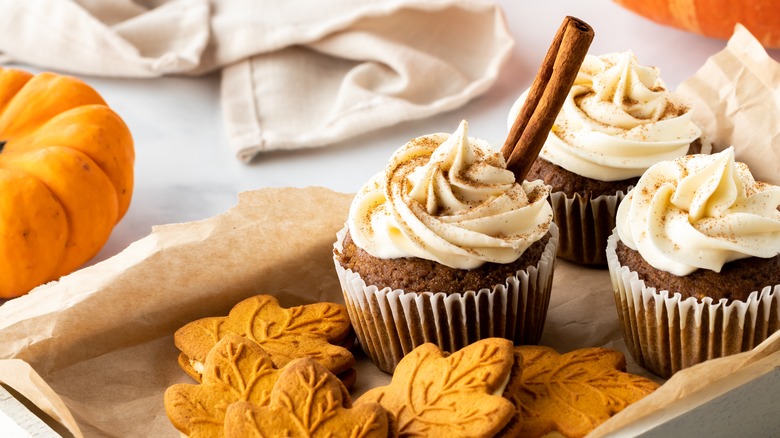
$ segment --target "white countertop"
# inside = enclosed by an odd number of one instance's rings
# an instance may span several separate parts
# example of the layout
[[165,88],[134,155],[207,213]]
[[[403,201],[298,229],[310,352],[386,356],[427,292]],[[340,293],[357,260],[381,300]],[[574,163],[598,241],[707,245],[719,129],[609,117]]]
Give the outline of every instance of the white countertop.
[[696,71],[707,58],[725,47],[725,41],[706,38],[658,25],[605,0],[592,1],[562,0],[539,2],[502,0],[508,24],[516,42],[512,55],[494,86],[485,94],[460,108],[422,120],[407,122],[363,135],[336,145],[307,150],[263,153],[250,164],[240,163],[228,148],[219,101],[219,73],[201,77],[167,77],[155,79],[114,79],[84,77],[125,120],[134,136],[137,157],[135,166],[136,182],[131,208],[115,229],[109,241],[92,263],[108,258],[149,233],[153,225],[198,220],[221,213],[236,204],[238,192],[268,187],[322,186],[341,192],[355,192],[375,172],[382,168],[393,151],[411,138],[433,132],[452,132],[462,118],[469,121],[470,135],[482,138],[500,147],[506,136],[506,114],[515,98],[530,85],[556,31],[567,14],[580,18],[592,25],[596,35],[589,52],[596,54],[633,50],[641,63],[658,66],[667,85],[673,88]]
[[[101,252],[89,264],[95,263],[117,254],[133,242],[149,234],[153,225],[201,220],[221,213],[236,204],[238,192],[269,187],[292,187],[322,186],[341,192],[354,192],[377,171],[383,168],[390,154],[410,138],[433,132],[452,132],[462,118],[469,121],[470,135],[482,138],[499,147],[506,137],[506,114],[516,97],[530,85],[556,31],[567,14],[587,21],[596,33],[590,52],[594,54],[632,50],[642,64],[658,66],[668,86],[673,88],[696,71],[708,57],[723,49],[727,41],[706,38],[656,24],[632,13],[607,0],[557,0],[540,2],[500,0],[516,43],[512,55],[494,86],[485,94],[460,108],[422,120],[407,122],[363,135],[336,145],[306,150],[263,153],[250,164],[241,163],[228,148],[219,101],[219,73],[198,77],[168,77],[153,79],[112,79],[83,76],[125,120],[134,136],[136,154],[134,195],[130,208]],[[775,59],[780,59],[780,51],[769,51]],[[768,392],[764,403],[770,404]],[[16,65],[34,71],[39,69]]]

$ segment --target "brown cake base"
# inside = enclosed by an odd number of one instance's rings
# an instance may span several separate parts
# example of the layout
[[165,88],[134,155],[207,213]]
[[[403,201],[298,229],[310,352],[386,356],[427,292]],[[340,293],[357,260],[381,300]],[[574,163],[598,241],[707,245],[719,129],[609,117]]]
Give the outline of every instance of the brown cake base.
[[[607,240],[616,224],[616,214],[617,208],[627,192],[638,182],[639,177],[615,181],[603,181],[579,175],[541,158],[536,158],[526,178],[530,180],[540,179],[552,187],[550,201],[553,208],[553,220],[560,228],[560,238],[557,256],[581,265],[597,267],[605,267],[607,263],[605,252]],[[702,149],[702,143],[697,139],[689,148],[688,153],[699,153]]]
[[[563,192],[567,197],[572,198],[577,194],[584,198],[593,199],[603,195],[613,195],[620,190],[625,193],[638,182],[640,176],[616,181],[602,181],[577,174],[542,158],[538,157],[532,165],[526,177],[528,181],[540,179],[552,187],[552,192]],[[703,145],[698,138],[690,146],[687,153],[692,154],[701,153]]]
[[[735,354],[753,349],[780,328],[780,282],[767,283],[741,300],[732,293],[728,299],[725,294],[718,300],[706,295],[700,299],[694,294],[685,296],[668,292],[665,285],[659,283],[657,288],[642,280],[642,275],[632,269],[640,265],[636,259],[626,259],[626,264],[622,263],[618,254],[619,238],[614,233],[608,240],[607,257],[617,311],[625,342],[631,354],[637,363],[654,373],[666,378],[680,370],[710,359]],[[675,280],[667,277],[653,277],[655,281]],[[706,292],[697,285],[694,289],[701,293]]]
[[627,266],[631,270],[637,273],[639,278],[645,281],[648,286],[667,290],[673,293],[680,293],[683,299],[693,297],[700,300],[707,296],[716,301],[725,298],[729,303],[736,300],[746,301],[751,292],[759,291],[766,285],[780,284],[780,254],[772,258],[750,258],[742,259],[725,264],[720,273],[704,269],[699,269],[686,276],[679,276],[654,268],[643,258],[639,252],[630,248],[623,243],[619,241],[617,245],[616,253],[621,265]]
[[[558,235],[557,228],[553,223],[548,234],[540,245],[542,251],[532,250],[527,259],[519,263],[520,268],[502,266],[494,268],[502,275],[476,270],[458,270],[457,274],[441,267],[432,270],[438,275],[455,274],[450,277],[433,278],[420,268],[428,264],[416,259],[403,259],[397,269],[391,269],[387,261],[376,259],[367,254],[358,254],[356,249],[347,250],[346,230],[341,231],[334,246],[334,262],[354,329],[362,348],[380,369],[391,373],[404,355],[426,342],[436,343],[442,350],[453,352],[481,339],[492,337],[508,338],[517,344],[536,344],[541,337],[550,297]],[[391,282],[404,282],[407,277],[412,279],[409,283],[422,287],[417,290],[390,287]],[[431,292],[424,286],[443,285],[454,282],[464,288],[445,287],[449,292]],[[369,278],[383,283],[377,284],[368,282],[361,271],[355,271],[349,267],[356,269],[367,269]],[[482,276],[490,279],[490,286],[483,287]],[[400,270],[400,265],[409,268],[408,275]],[[350,261],[346,264],[342,260],[348,252]]]
[[635,177],[617,181],[603,181],[586,177],[575,173],[542,158],[537,158],[532,165],[526,177],[528,181],[540,179],[552,187],[552,192],[561,192],[567,195],[567,197],[574,197],[575,193],[585,198],[595,198],[602,195],[612,195],[619,191],[626,192],[638,182],[639,177]]
[[348,231],[343,241],[343,250],[336,255],[343,268],[359,273],[365,282],[383,288],[399,289],[411,292],[439,292],[452,293],[470,291],[477,291],[503,283],[507,278],[528,267],[537,264],[549,239],[549,233],[533,244],[515,262],[506,264],[494,263],[486,263],[477,268],[469,270],[452,268],[434,261],[418,258],[381,259],[370,255],[364,250],[356,246]]

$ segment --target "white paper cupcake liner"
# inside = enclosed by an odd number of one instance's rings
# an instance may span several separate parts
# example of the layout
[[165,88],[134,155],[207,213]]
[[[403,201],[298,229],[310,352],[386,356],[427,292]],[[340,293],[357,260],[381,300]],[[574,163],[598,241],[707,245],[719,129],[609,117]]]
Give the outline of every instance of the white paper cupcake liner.
[[550,198],[554,216],[554,221],[559,227],[560,238],[557,255],[562,258],[579,264],[593,266],[607,266],[605,251],[607,241],[616,224],[616,212],[619,204],[625,196],[624,192],[619,191],[614,195],[602,195],[592,199],[576,194],[572,197],[568,197],[565,193],[559,191],[551,194]]
[[[546,318],[553,278],[558,232],[555,224],[550,224],[550,237],[536,266],[531,266],[490,289],[457,293],[406,292],[402,290],[380,289],[374,285],[367,285],[358,273],[343,268],[334,254],[334,261],[350,317],[358,339],[363,349],[381,370],[392,373],[401,358],[423,343],[432,342],[444,350],[453,352],[481,339],[492,337],[502,337],[512,340],[517,344],[535,344],[539,342]],[[334,248],[341,253],[346,227],[338,233]]]
[[716,301],[708,297],[698,300],[694,297],[683,299],[680,294],[649,287],[628,267],[620,264],[616,252],[618,237],[615,232],[609,239],[606,252],[616,305],[626,345],[635,360],[641,365],[654,373],[667,378],[678,371],[709,359],[735,354],[752,349],[780,328],[780,285],[769,285],[750,294],[746,301],[721,299]]

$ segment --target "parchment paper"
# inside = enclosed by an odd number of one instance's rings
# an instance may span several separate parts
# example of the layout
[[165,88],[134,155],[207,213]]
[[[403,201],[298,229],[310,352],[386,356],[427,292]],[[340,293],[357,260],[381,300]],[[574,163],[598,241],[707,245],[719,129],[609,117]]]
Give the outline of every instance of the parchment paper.
[[713,151],[719,151],[733,145],[736,153],[736,159],[747,163],[754,177],[758,180],[780,185],[780,88],[780,67],[746,28],[738,24],[725,49],[708,59],[696,74],[679,85],[677,91],[689,97],[694,103],[693,120],[702,128],[704,136],[713,142]]
[[[160,226],[113,258],[74,273],[0,306],[0,359],[0,380],[22,393],[79,437],[179,436],[166,417],[162,402],[163,391],[171,384],[192,381],[178,368],[172,334],[179,326],[203,316],[224,315],[239,300],[258,293],[276,294],[284,307],[318,301],[343,302],[330,253],[337,229],[342,228],[352,196],[314,187],[302,189],[266,189],[239,194],[239,205],[220,216],[197,222]],[[618,324],[609,277],[606,270],[584,268],[557,260],[551,302],[542,343],[563,352],[588,346],[607,346],[624,352],[629,362],[629,371],[653,377],[633,363],[625,348]],[[678,373],[655,393],[614,417],[590,435],[596,436],[664,410],[667,406],[728,381],[731,373],[768,359],[771,366],[780,366],[780,332],[771,338],[751,352],[712,361]],[[756,75],[740,74],[732,77],[732,83],[714,100],[704,93],[699,100],[717,105],[720,100],[734,99],[733,105],[761,106],[761,116],[778,120],[780,107],[768,89],[755,84]],[[780,174],[780,160],[766,160],[767,153],[777,153],[780,124],[768,125],[765,135],[734,144],[743,160],[762,156],[770,177]],[[351,393],[356,397],[369,388],[390,380],[358,351],[358,382]],[[716,141],[734,131],[748,129],[746,118],[734,117],[732,126],[717,124],[706,131]],[[712,58],[724,58],[724,52],[735,52],[734,60],[746,60],[741,50],[755,51],[754,45],[732,42],[746,39],[740,28],[726,49]],[[689,94],[701,91],[691,82],[686,82]],[[709,74],[706,64],[696,75]],[[778,69],[775,63],[763,67]]]

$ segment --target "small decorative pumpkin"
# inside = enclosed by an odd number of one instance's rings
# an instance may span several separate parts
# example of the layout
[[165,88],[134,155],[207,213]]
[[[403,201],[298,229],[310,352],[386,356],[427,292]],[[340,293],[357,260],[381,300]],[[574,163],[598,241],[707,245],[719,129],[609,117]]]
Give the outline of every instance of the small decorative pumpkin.
[[76,78],[50,73],[32,74],[16,69],[0,68],[0,298],[11,298],[25,294],[35,286],[72,272],[95,255],[103,247],[116,224],[126,212],[132,195],[134,154],[133,140],[127,127],[120,117],[110,109],[94,89]]
[[615,0],[615,2],[630,10],[656,22],[711,37],[726,39],[733,34],[736,23],[741,23],[767,48],[780,48],[780,3],[776,0],[688,0],[684,1],[670,0]]

